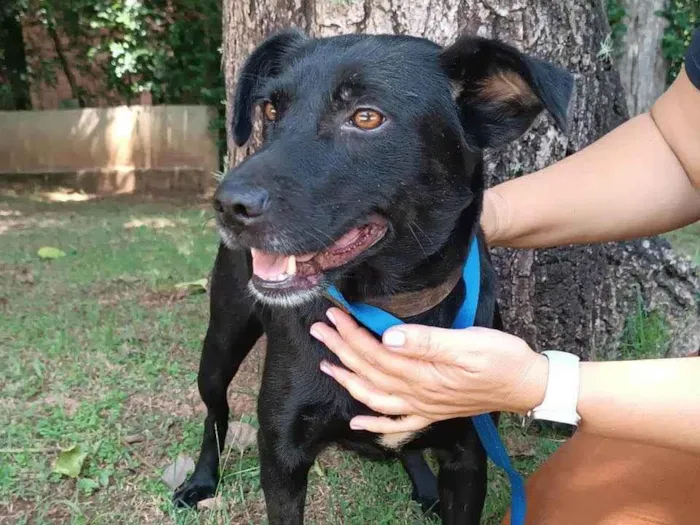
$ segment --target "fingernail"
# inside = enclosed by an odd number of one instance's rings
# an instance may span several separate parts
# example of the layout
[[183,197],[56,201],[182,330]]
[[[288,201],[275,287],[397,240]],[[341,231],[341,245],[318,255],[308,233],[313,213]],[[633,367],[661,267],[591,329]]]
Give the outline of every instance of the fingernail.
[[400,347],[404,345],[406,340],[406,336],[402,331],[398,330],[389,330],[384,334],[383,338],[383,342],[386,346],[395,347]]
[[323,342],[323,338],[321,334],[315,325],[312,325],[310,329],[310,334],[316,339],[322,342]]
[[365,428],[360,422],[356,422],[354,419],[350,421],[350,428],[354,430],[365,430]]
[[325,361],[321,361],[320,366],[321,371],[331,377],[334,377],[333,371],[329,364]]
[[328,310],[326,313],[326,315],[333,325],[336,325],[336,321],[332,312],[332,310]]

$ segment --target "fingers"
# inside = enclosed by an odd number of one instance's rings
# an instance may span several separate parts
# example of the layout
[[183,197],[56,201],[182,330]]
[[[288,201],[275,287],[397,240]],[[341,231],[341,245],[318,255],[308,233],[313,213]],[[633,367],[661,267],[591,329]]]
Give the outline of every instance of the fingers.
[[409,414],[430,415],[449,418],[461,415],[461,405],[452,403],[451,398],[444,402],[428,403],[421,401],[410,395],[402,394],[398,395],[385,392],[378,388],[368,380],[357,375],[352,372],[323,361],[320,367],[323,372],[332,377],[349,392],[352,397],[377,412],[389,415],[405,415]]
[[448,363],[454,363],[456,354],[463,350],[465,345],[464,336],[464,330],[445,329],[416,325],[402,325],[402,326],[389,329],[383,336],[383,343],[393,351],[392,353],[425,361]]
[[414,432],[422,429],[433,423],[433,420],[420,416],[414,415],[396,419],[384,417],[359,416],[352,419],[350,423],[351,428],[358,430],[365,430],[371,432],[382,434],[390,434],[402,432]]
[[416,362],[389,351],[368,332],[357,324],[351,317],[342,312],[333,309],[329,316],[336,327],[337,331],[321,323],[314,324],[311,331],[312,335],[323,342],[332,352],[338,356],[345,366],[357,373],[369,379],[378,387],[391,392],[402,392],[407,390],[408,383],[417,380],[420,370],[416,370]]
[[350,394],[354,398],[376,412],[389,415],[402,415],[416,411],[411,405],[402,399],[396,396],[382,392],[374,387],[371,383],[355,374],[339,367],[335,367],[323,361],[320,366],[322,371],[332,377],[346,389]]
[[391,329],[384,334],[383,341],[385,345],[391,348],[392,353],[416,359],[438,363],[463,366],[491,352],[499,350],[503,345],[512,345],[517,338],[513,336],[491,329],[480,327],[474,327],[463,329],[446,329],[417,325],[402,325]]

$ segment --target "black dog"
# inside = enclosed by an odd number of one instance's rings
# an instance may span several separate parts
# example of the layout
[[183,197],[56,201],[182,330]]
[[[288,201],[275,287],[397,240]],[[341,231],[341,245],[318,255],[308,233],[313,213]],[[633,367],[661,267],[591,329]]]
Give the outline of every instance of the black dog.
[[[568,73],[495,41],[465,37],[444,49],[429,41],[413,37],[352,35],[314,40],[292,29],[271,37],[254,51],[240,73],[235,99],[233,133],[239,146],[249,139],[256,104],[263,110],[265,143],[260,150],[228,173],[216,192],[214,205],[222,240],[212,275],[211,316],[200,365],[198,385],[208,410],[201,453],[193,476],[175,493],[177,503],[191,505],[213,494],[217,485],[219,445],[223,445],[229,414],[226,391],[241,362],[264,331],[269,342],[258,406],[261,479],[270,524],[302,524],[308,471],[319,451],[333,442],[374,457],[399,457],[413,483],[413,497],[427,508],[437,504],[444,524],[478,524],[486,492],[486,457],[469,418],[442,421],[415,435],[383,436],[349,429],[348,421],[355,415],[374,413],[318,370],[321,359],[338,360],[308,334],[311,323],[322,320],[330,302],[323,296],[324,286],[333,282],[348,299],[365,301],[445,288],[447,292],[425,312],[410,316],[407,321],[448,328],[465,295],[464,281],[453,279],[465,261],[472,236],[477,235],[483,190],[482,149],[497,147],[520,136],[544,107],[563,126],[574,81]],[[495,300],[494,273],[481,240],[482,282],[476,325],[501,327]],[[421,452],[429,447],[436,454],[440,467],[437,481]]]

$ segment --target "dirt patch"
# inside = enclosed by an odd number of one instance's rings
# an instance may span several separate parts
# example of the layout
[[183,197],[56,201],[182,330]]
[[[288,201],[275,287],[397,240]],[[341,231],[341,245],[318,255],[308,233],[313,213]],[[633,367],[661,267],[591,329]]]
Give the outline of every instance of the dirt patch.
[[50,394],[33,402],[32,405],[36,406],[36,405],[54,408],[61,408],[68,417],[73,417],[77,411],[80,405],[80,402],[62,394]]
[[311,475],[315,479],[310,488],[306,503],[305,516],[319,523],[332,523],[331,515],[340,516],[343,510],[339,504],[339,499],[333,495],[334,490],[327,479],[325,473],[331,470],[339,471],[344,470],[347,476],[354,481],[360,482],[361,473],[358,468],[348,470],[342,458],[342,452],[335,447],[328,447],[316,458],[321,474],[313,468]]
[[53,227],[57,227],[61,226],[66,222],[61,220],[43,217],[22,217],[18,218],[4,218],[0,220],[0,235],[12,231],[17,231],[29,229],[33,229]]
[[[219,519],[208,520],[204,519],[204,523],[210,523],[223,524],[228,523],[235,524],[264,523],[267,517],[264,500],[262,496],[257,498],[247,498],[243,505],[238,502],[231,499],[227,500],[227,506],[226,513],[216,517]],[[223,518],[230,518],[230,521]]]
[[41,500],[31,500],[19,498],[13,499],[6,505],[0,505],[0,525],[9,525],[23,522],[28,523],[35,523],[60,524],[71,523],[71,519],[74,513],[65,502],[72,499],[75,488],[74,482],[60,486],[56,485],[52,486],[52,494]]
[[150,289],[143,279],[123,277],[102,284],[87,291],[91,296],[96,296],[98,303],[102,306],[113,306],[126,301],[137,302],[142,306],[152,309],[170,306],[192,295],[196,295],[206,293],[202,287],[184,287],[180,289],[170,288]]
[[146,217],[144,218],[136,218],[124,223],[123,228],[128,230],[143,227],[153,229],[159,229],[176,227],[178,224],[186,224],[185,220],[176,222],[170,219],[162,217]]
[[12,501],[8,504],[0,506],[0,525],[7,525],[19,523],[22,518],[28,522],[32,514],[35,507],[35,502],[22,499],[16,499],[18,500]]
[[151,413],[181,417],[192,417],[206,412],[204,405],[197,400],[196,386],[188,390],[171,390],[152,393],[139,393],[129,396],[123,407],[124,410],[123,417],[127,419],[136,414]]
[[12,274],[14,280],[20,283],[24,284],[31,285],[35,283],[35,278],[33,273],[31,269],[27,267],[19,267]]
[[151,308],[171,305],[176,302],[180,301],[190,296],[205,293],[204,289],[188,288],[183,288],[179,289],[151,290],[142,294],[139,299],[139,303],[144,306]]

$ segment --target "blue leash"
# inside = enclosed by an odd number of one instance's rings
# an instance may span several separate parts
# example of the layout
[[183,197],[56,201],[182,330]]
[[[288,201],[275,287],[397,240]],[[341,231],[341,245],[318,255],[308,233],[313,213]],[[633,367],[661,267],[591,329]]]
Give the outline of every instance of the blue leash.
[[[480,414],[471,418],[481,442],[489,458],[508,475],[511,486],[511,525],[525,525],[526,501],[523,479],[513,466],[493,420],[489,414]],[[463,277],[466,287],[466,297],[457,314],[452,326],[456,329],[471,327],[474,323],[479,299],[481,275],[480,270],[480,258],[478,242],[474,235],[463,272]],[[404,323],[400,319],[376,307],[362,303],[349,303],[342,295],[335,286],[330,286],[327,291],[331,298],[341,305],[363,325],[380,337],[388,328]]]

